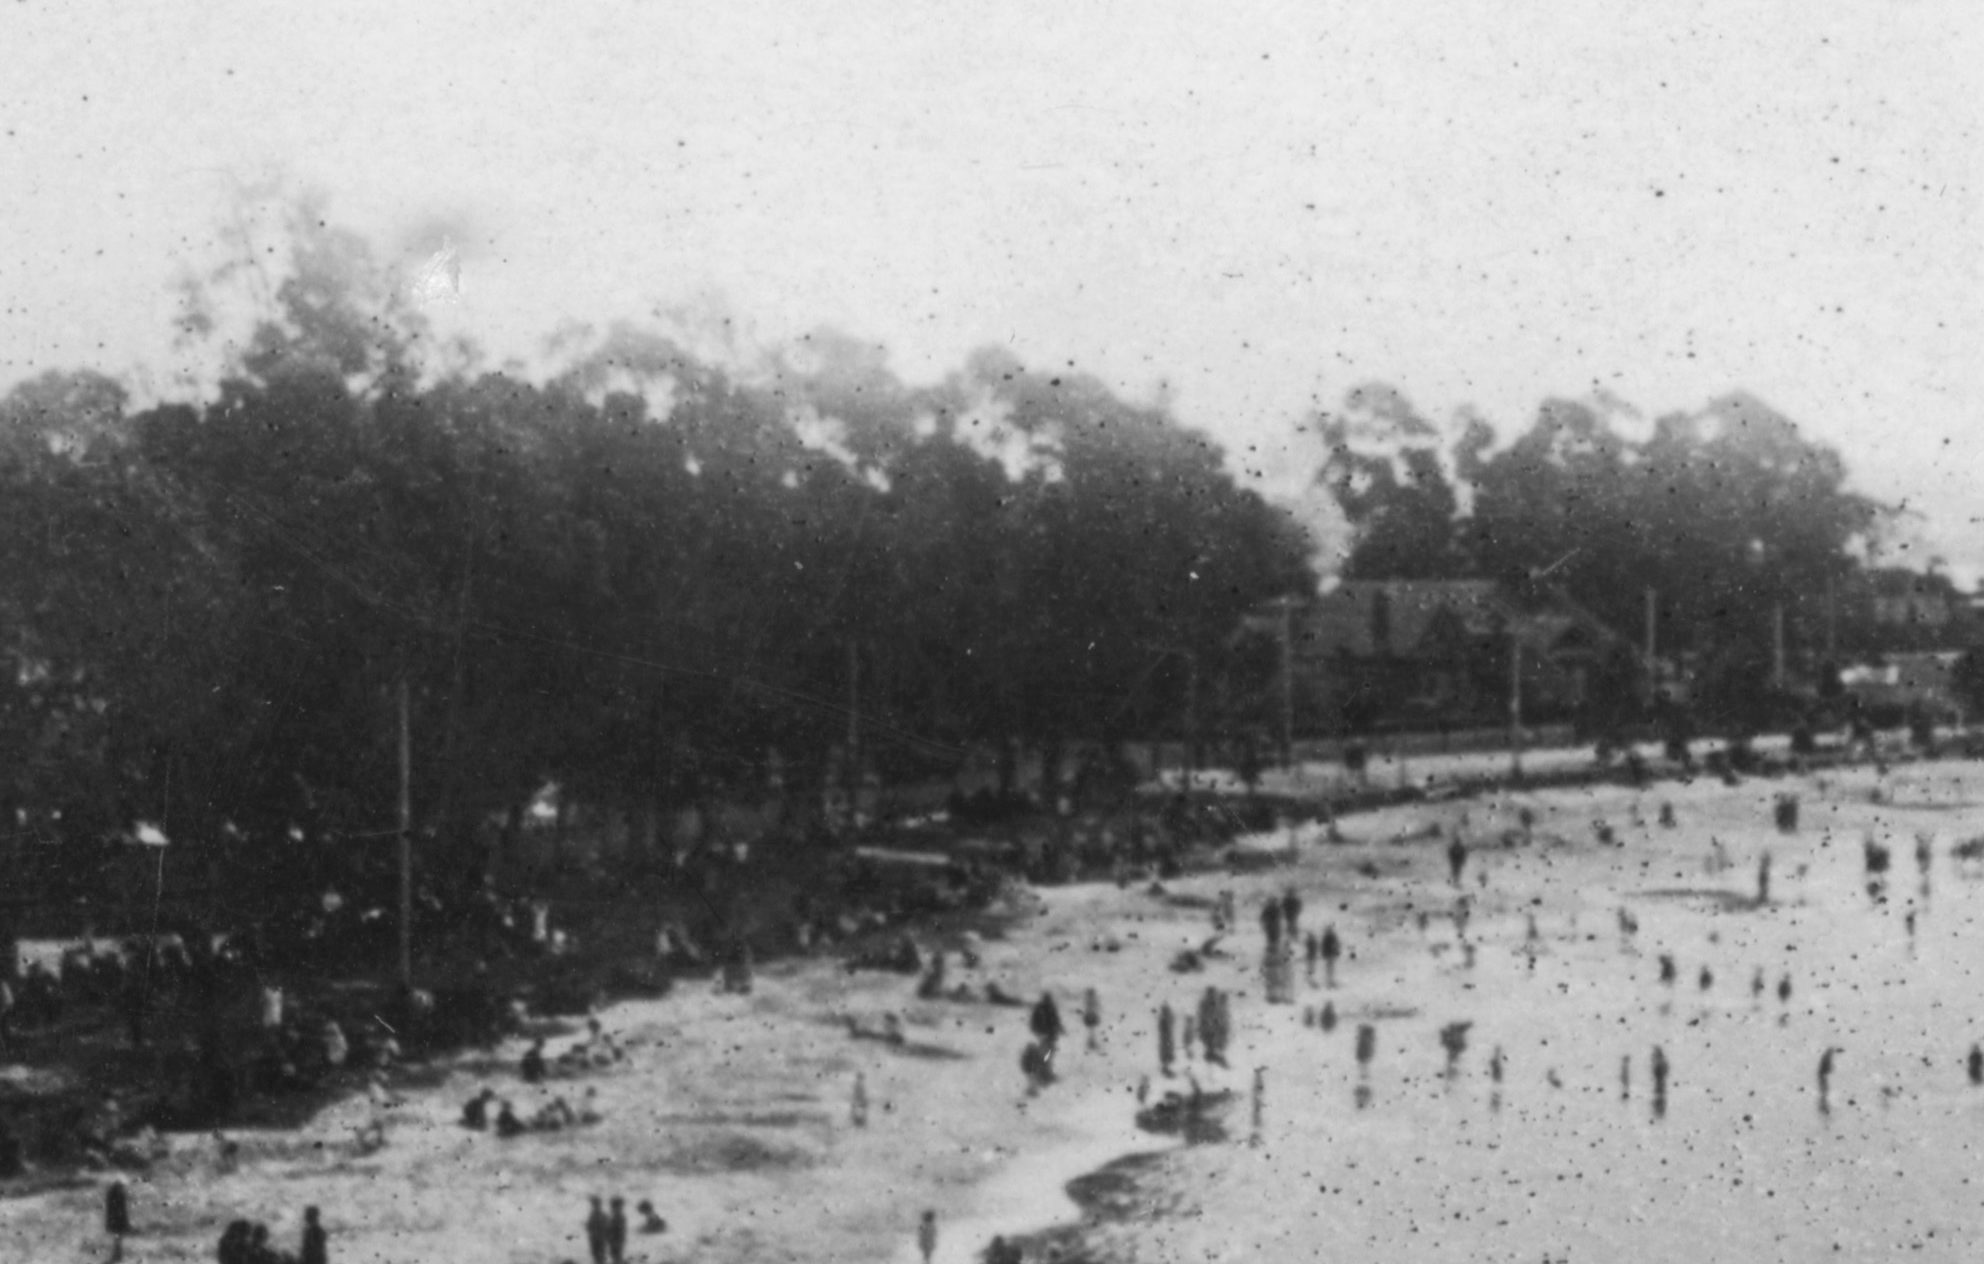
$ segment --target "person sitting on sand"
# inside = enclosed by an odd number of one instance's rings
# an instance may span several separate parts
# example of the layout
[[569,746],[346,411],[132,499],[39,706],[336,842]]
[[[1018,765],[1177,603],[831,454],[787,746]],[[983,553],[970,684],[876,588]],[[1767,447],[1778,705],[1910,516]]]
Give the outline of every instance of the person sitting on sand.
[[525,1083],[534,1085],[542,1082],[546,1075],[546,1067],[544,1055],[544,1041],[540,1037],[524,1054],[520,1063],[520,1073]]
[[462,1126],[473,1130],[482,1131],[488,1127],[488,1110],[490,1103],[496,1099],[492,1089],[485,1086],[477,1096],[469,1100],[464,1106],[462,1114]]
[[252,1231],[250,1224],[246,1220],[236,1219],[227,1225],[219,1241],[216,1253],[218,1264],[247,1264]]
[[499,1111],[495,1121],[495,1130],[498,1136],[504,1138],[513,1138],[526,1132],[527,1128],[514,1112],[512,1105],[507,1099],[500,1102]]
[[383,1122],[375,1118],[353,1130],[355,1148],[360,1155],[370,1155],[385,1147],[386,1139]]
[[556,1096],[540,1112],[541,1117],[553,1121],[549,1126],[554,1129],[576,1126],[577,1116],[567,1100],[561,1096]]
[[1023,1264],[1022,1248],[1016,1243],[1010,1243],[1002,1236],[995,1235],[986,1249],[983,1257],[985,1264]]
[[638,1230],[641,1234],[652,1235],[664,1233],[667,1229],[667,1222],[658,1216],[650,1200],[641,1200],[635,1208],[642,1218]]

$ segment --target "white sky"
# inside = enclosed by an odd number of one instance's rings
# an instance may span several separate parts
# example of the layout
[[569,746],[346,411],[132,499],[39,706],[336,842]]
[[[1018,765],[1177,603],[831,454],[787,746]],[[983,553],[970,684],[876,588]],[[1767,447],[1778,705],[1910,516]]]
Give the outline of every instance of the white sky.
[[1298,486],[1319,457],[1293,429],[1305,411],[1370,378],[1393,382],[1431,416],[1473,403],[1505,430],[1526,424],[1542,397],[1606,388],[1655,413],[1745,386],[1843,449],[1864,490],[1921,508],[1928,542],[1966,576],[1984,568],[1984,533],[1970,485],[1984,469],[1984,249],[1979,164],[1984,24],[1974,3],[1339,3],[913,3],[238,3],[26,3],[0,11],[0,386],[49,367],[169,368],[172,271],[210,253],[230,187],[274,163],[331,194],[333,216],[396,248],[429,248],[441,224],[463,251],[461,322],[496,358],[527,351],[566,316],[598,322],[684,304],[734,311],[771,339],[826,323],[886,344],[906,378],[930,378],[990,341],[1037,362],[1072,360],[1140,398],[1167,383],[1182,417],[1246,453],[1277,490]]

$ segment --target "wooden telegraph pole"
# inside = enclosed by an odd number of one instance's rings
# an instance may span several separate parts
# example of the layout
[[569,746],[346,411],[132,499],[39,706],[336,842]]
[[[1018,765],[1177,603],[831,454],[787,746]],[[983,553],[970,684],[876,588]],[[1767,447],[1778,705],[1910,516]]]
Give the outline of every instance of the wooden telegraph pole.
[[401,985],[410,989],[412,985],[412,821],[410,791],[411,756],[410,751],[410,703],[408,680],[403,666],[398,685],[398,754],[399,776],[398,802],[399,923],[398,966]]
[[1280,601],[1282,618],[1281,625],[1281,743],[1282,767],[1287,771],[1293,770],[1293,685],[1292,620],[1293,598],[1285,596]]
[[1511,667],[1509,707],[1510,724],[1511,780],[1520,780],[1522,775],[1521,760],[1522,738],[1522,690],[1521,647],[1518,629],[1512,624],[1510,630]]

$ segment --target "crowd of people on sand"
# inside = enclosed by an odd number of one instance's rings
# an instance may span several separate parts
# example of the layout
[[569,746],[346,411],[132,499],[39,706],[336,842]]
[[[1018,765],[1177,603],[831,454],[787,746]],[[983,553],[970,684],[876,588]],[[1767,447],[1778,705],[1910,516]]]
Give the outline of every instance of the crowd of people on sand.
[[[563,1094],[554,1094],[527,1117],[518,1114],[512,1101],[486,1085],[462,1107],[460,1122],[464,1128],[508,1139],[534,1132],[557,1132],[597,1124],[603,1119],[596,1088],[587,1086],[575,1107]],[[596,1016],[587,1016],[587,1036],[547,1059],[545,1038],[534,1039],[519,1059],[518,1073],[521,1083],[536,1089],[554,1079],[568,1079],[625,1062],[628,1052]]]

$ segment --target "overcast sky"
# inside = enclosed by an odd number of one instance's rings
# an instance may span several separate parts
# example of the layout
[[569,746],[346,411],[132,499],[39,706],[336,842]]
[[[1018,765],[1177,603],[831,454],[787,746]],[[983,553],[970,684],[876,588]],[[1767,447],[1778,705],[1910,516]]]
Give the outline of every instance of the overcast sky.
[[171,275],[210,253],[232,189],[274,166],[330,194],[333,217],[415,257],[445,235],[462,253],[462,292],[448,315],[498,358],[527,352],[563,318],[603,321],[685,305],[733,312],[770,340],[826,323],[886,345],[904,377],[932,378],[979,344],[1006,343],[1031,362],[1074,362],[1139,398],[1167,385],[1183,418],[1214,433],[1284,490],[1316,462],[1294,425],[1360,381],[1388,380],[1434,417],[1471,403],[1506,430],[1525,424],[1542,398],[1605,389],[1657,414],[1744,386],[1842,449],[1865,491],[1922,509],[1928,542],[1966,576],[1983,568],[1984,231],[1979,164],[1984,24],[1974,3],[1335,3],[892,3],[249,4],[228,0],[100,6],[27,0],[1,9],[0,386],[50,367],[170,370]]

